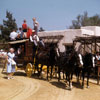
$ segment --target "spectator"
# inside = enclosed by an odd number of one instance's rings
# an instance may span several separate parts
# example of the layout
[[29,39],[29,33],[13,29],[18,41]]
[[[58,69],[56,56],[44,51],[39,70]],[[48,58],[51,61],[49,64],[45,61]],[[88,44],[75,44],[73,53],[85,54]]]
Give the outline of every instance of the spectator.
[[27,33],[27,38],[31,38],[30,37],[32,34],[32,29],[29,27],[28,26]]
[[15,71],[16,62],[14,60],[15,54],[14,53],[14,49],[12,48],[10,48],[8,55],[8,62],[7,67],[8,79],[12,79],[14,77],[12,77]]
[[19,34],[15,31],[15,30],[14,28],[13,32],[10,33],[10,40],[16,40],[17,39]]
[[23,35],[25,39],[27,36],[27,27],[26,20],[24,20],[22,25]]
[[36,18],[33,18],[33,22],[35,33],[36,36],[38,31],[39,25],[39,24],[36,20]]

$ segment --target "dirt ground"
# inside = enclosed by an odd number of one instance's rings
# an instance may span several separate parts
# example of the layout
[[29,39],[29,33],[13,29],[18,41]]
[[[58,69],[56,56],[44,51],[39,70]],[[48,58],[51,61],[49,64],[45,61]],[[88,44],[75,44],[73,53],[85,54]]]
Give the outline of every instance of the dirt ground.
[[100,85],[98,85],[94,82],[93,84],[91,81],[90,86],[90,87],[88,90],[85,85],[85,89],[83,89],[81,88],[81,84],[77,83],[75,78],[73,81],[73,87],[72,91],[66,89],[66,85],[64,81],[58,82],[57,79],[54,79],[50,81],[46,81],[45,79],[39,79],[33,76],[32,78],[27,78],[24,72],[17,72],[14,77],[14,79],[8,80],[6,78],[6,74],[1,74],[1,70],[0,73],[0,100],[100,100]]

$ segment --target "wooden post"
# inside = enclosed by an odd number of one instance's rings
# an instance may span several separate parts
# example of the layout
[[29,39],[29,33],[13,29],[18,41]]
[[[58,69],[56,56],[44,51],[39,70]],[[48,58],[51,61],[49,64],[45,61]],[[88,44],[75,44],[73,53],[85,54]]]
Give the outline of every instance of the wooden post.
[[91,43],[91,54],[92,52],[92,41]]
[[98,64],[97,67],[98,72],[97,73],[97,83],[99,86],[99,80],[100,68],[100,61],[98,61],[97,64]]
[[85,53],[85,47],[86,49],[85,40],[84,42],[84,55]]
[[96,45],[97,45],[96,42],[96,38],[95,41],[95,54],[97,50]]

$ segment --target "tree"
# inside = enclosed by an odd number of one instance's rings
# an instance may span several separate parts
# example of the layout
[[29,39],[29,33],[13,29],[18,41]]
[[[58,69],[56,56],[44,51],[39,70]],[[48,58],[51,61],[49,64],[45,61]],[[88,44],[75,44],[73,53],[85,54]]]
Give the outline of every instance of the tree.
[[3,25],[0,25],[2,34],[2,38],[6,40],[7,42],[9,40],[9,36],[10,34],[14,29],[17,30],[17,26],[15,18],[13,18],[12,14],[10,12],[6,11],[6,16],[7,20],[3,20]]
[[40,26],[39,32],[45,31],[42,26],[41,28]]
[[88,13],[86,12],[82,15],[78,15],[76,18],[76,20],[72,20],[72,25],[68,28],[73,29],[78,29],[83,26],[100,26],[100,16],[97,14],[91,17],[88,17]]

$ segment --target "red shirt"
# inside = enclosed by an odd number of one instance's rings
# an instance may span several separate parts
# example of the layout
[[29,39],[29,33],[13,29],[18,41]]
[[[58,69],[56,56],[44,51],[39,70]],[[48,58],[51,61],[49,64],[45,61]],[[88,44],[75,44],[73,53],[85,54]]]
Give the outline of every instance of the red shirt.
[[30,27],[27,32],[27,38],[30,38],[30,35],[32,35],[32,29]]
[[22,26],[23,29],[27,29],[27,24],[25,23],[23,23]]

